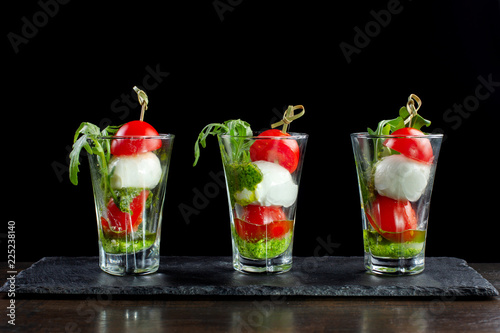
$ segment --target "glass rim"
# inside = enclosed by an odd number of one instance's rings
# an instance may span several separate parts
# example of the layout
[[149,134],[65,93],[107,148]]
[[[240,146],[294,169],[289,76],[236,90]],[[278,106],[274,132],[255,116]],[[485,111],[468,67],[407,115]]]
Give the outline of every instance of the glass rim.
[[172,134],[158,134],[160,135],[146,136],[137,135],[123,136],[97,136],[97,139],[113,139],[111,140],[118,139],[118,140],[129,139],[174,139],[176,135]]
[[391,135],[393,134],[387,135],[372,135],[367,132],[358,132],[354,133],[349,134],[351,137],[364,138],[372,139],[385,138],[418,138],[437,139],[441,139],[445,136],[444,135],[440,133],[436,134],[433,133],[421,135]]
[[308,138],[309,135],[305,133],[291,132],[287,132],[288,136],[258,136],[258,133],[261,133],[265,131],[256,131],[257,135],[245,136],[247,135],[239,135],[221,134],[217,134],[218,137],[225,138],[237,138],[258,139],[275,139],[279,140],[294,139],[304,139]]

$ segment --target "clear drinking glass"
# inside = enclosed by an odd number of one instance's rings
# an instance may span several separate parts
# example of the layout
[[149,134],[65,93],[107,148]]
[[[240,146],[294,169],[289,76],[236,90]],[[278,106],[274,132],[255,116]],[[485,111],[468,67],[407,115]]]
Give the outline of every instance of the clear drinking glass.
[[[424,270],[425,262],[425,247],[431,196],[438,157],[443,136],[439,134],[400,137],[391,135],[372,136],[367,133],[353,133],[351,138],[357,172],[361,206],[364,246],[364,263],[367,271],[379,274],[418,274]],[[385,146],[397,147],[401,153]]]
[[242,136],[218,135],[225,175],[228,197],[233,256],[233,267],[239,272],[266,273],[279,273],[289,271],[292,266],[292,252],[297,202],[297,197],[308,135],[299,133],[289,133],[291,136]]
[[160,257],[160,247],[161,227],[166,186],[174,136],[170,134],[160,134],[159,136],[137,137],[99,137],[95,140],[89,139],[88,141],[93,150],[105,146],[110,147],[113,142],[118,145],[130,147],[142,147],[139,153],[132,155],[124,155],[114,156],[110,154],[108,161],[103,161],[101,154],[88,154],[90,166],[97,220],[99,255],[99,265],[102,270],[113,275],[122,275],[135,274],[140,275],[152,273],[158,270]]

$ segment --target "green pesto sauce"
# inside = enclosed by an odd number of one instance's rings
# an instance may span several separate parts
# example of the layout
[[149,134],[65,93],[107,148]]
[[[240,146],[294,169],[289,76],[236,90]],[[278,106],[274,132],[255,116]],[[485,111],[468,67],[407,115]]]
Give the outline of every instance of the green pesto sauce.
[[[134,214],[130,206],[132,202],[145,188],[138,188],[128,187],[126,188],[122,188],[114,191],[115,196],[118,200],[117,207],[123,212]],[[150,190],[146,200],[146,207],[151,206],[153,194]]]
[[243,191],[245,189],[252,192],[256,189],[257,184],[258,184],[263,180],[263,176],[261,170],[254,164],[250,162],[246,163],[229,163],[225,165],[225,169],[226,177],[231,198],[231,203],[233,207],[236,202],[242,205],[247,205],[255,199],[253,194],[248,200],[238,201],[235,196],[235,193]]
[[376,230],[363,230],[364,244],[364,251],[377,257],[398,259],[399,258],[410,258],[416,256],[423,250],[425,242],[425,231],[416,230],[416,237],[411,241],[401,243],[388,240],[380,235]]
[[278,239],[261,239],[255,242],[246,241],[239,237],[236,232],[233,232],[233,236],[239,251],[240,255],[246,258],[251,259],[269,259],[277,257],[286,251],[290,245],[292,238],[292,234],[290,231],[285,237]]
[[106,237],[101,231],[100,236],[100,241],[105,252],[111,254],[119,254],[134,253],[148,248],[152,246],[156,239],[156,233],[146,233],[144,237],[142,237],[142,233],[134,233],[138,236],[134,239],[129,235],[126,237],[120,238],[116,238]]

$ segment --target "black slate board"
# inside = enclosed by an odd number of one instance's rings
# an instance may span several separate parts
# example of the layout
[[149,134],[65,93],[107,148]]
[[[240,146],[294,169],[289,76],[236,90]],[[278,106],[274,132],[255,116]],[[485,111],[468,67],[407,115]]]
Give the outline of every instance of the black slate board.
[[[315,296],[499,296],[498,291],[486,280],[463,260],[457,258],[439,257],[426,257],[426,268],[423,273],[413,276],[376,276],[364,272],[363,257],[295,257],[293,269],[287,273],[276,275],[265,275],[243,274],[232,269],[231,257],[181,257],[169,256],[161,258],[161,265],[157,273],[150,275],[117,277],[106,274],[99,269],[97,257],[45,257],[17,275],[15,282],[16,294],[100,294],[123,295],[247,295],[251,296],[286,295]],[[9,286],[7,282],[0,290],[5,293]]]

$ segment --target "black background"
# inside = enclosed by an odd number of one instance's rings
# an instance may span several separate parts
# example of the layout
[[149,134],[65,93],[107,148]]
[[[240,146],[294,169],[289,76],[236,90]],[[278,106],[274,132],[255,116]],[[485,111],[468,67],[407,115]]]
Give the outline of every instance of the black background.
[[[160,132],[176,134],[167,189],[162,232],[161,255],[231,255],[229,217],[225,188],[216,187],[210,174],[223,171],[215,138],[210,138],[197,166],[193,168],[193,143],[205,124],[239,118],[249,121],[255,130],[267,128],[289,104],[306,106],[306,115],[291,125],[291,130],[310,134],[299,195],[293,255],[311,257],[321,241],[337,244],[331,255],[362,255],[361,221],[356,175],[349,134],[375,127],[379,120],[393,118],[412,92],[424,101],[420,113],[434,123],[427,131],[443,131],[446,135],[439,160],[430,213],[427,256],[455,256],[477,262],[498,262],[499,115],[500,111],[500,3],[496,1],[426,1],[312,2],[227,0],[213,1],[151,1],[112,3],[72,1],[26,1],[14,8],[10,2],[2,10],[4,26],[3,96],[2,129],[4,154],[2,159],[8,170],[4,175],[4,218],[0,232],[2,247],[6,248],[8,221],[15,221],[17,261],[37,260],[45,256],[97,256],[97,238],[90,177],[86,158],[82,158],[79,186],[73,186],[68,179],[69,148],[75,131],[83,120],[101,125],[120,124],[139,118],[140,108],[129,108],[121,96],[132,96],[131,87],[149,85],[149,109],[144,118]],[[198,212],[187,217],[181,214],[181,205],[195,207],[196,192],[208,189],[214,190],[205,201],[198,201]],[[340,46],[342,42],[358,47],[348,62]],[[381,13],[394,4],[398,10],[388,18]],[[495,82],[490,91],[482,85],[479,77]],[[488,97],[474,105],[476,90]],[[461,113],[452,111],[466,102],[470,106]],[[354,28],[369,32],[363,40]],[[384,26],[376,22],[375,15],[385,18]],[[160,72],[156,82],[149,72]]]

